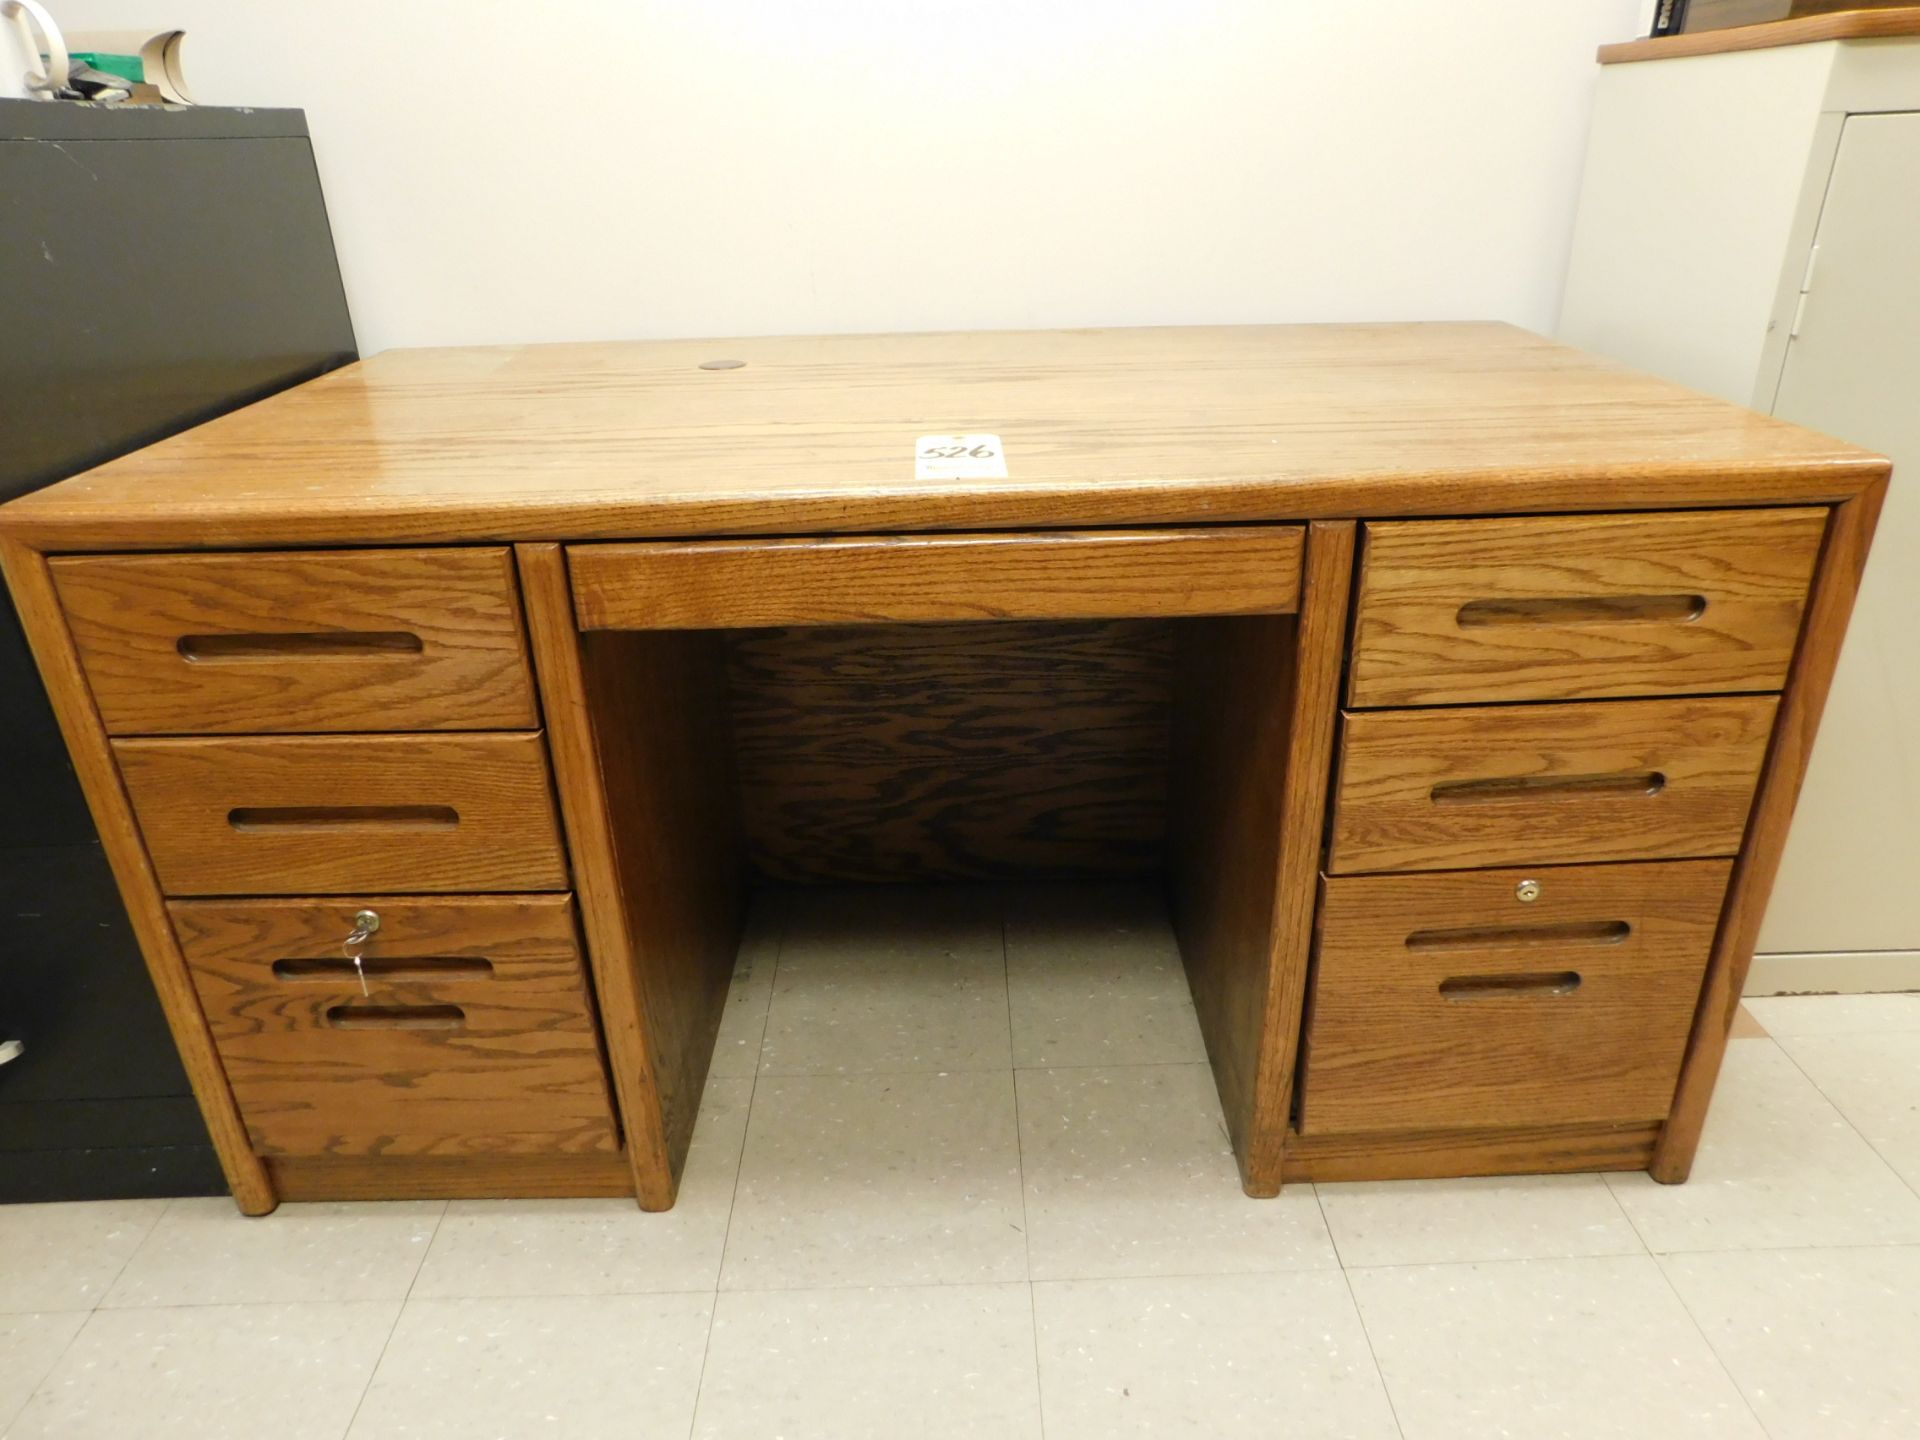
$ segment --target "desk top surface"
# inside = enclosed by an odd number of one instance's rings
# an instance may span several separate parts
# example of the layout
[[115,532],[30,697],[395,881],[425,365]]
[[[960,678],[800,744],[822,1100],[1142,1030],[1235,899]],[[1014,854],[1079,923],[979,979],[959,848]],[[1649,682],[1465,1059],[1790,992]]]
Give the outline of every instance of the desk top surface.
[[[1876,455],[1497,324],[1443,323],[1008,332],[588,344],[384,352],[0,508],[0,529],[44,550],[532,540],[1152,524],[1392,515],[1619,509],[1844,499],[1888,469]],[[998,435],[1006,451],[1006,479],[916,479],[915,449],[923,435]]]

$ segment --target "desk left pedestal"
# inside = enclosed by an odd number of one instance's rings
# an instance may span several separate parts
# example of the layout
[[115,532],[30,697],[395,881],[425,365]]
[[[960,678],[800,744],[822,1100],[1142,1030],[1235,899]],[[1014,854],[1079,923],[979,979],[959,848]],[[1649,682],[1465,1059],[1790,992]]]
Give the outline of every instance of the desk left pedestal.
[[[264,1214],[282,1199],[634,1192],[584,958],[511,551],[498,547],[278,553],[49,557],[8,541],[0,555],[170,1025],[239,1208]],[[348,953],[344,942],[369,913],[378,926]]]

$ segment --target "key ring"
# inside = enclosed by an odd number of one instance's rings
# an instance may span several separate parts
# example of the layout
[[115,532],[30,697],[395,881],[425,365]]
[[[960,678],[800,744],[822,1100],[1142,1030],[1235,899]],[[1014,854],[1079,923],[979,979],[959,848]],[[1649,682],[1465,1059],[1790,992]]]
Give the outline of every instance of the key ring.
[[354,927],[343,943],[343,955],[352,962],[365,998],[371,996],[363,964],[363,951],[368,940],[380,929],[381,920],[377,912],[362,909],[354,917]]

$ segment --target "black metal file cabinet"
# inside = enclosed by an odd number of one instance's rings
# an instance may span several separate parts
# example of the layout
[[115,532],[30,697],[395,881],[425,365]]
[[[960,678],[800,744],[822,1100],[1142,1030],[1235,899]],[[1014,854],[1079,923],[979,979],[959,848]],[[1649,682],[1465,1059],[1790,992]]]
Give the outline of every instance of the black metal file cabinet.
[[[0,99],[0,501],[24,493],[353,360],[357,353],[305,120],[299,110],[119,109]],[[225,1187],[10,603],[0,589],[0,1147],[0,1201],[220,1193]]]

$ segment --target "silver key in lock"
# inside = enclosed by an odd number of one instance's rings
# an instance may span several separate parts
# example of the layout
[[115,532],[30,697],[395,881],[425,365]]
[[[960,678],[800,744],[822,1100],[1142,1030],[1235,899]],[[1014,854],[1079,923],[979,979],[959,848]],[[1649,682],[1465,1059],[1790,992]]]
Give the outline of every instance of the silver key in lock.
[[368,940],[381,928],[381,917],[373,910],[360,910],[354,917],[354,927],[343,944],[343,953],[352,963],[361,985],[363,996],[371,996],[363,964],[363,951]]

